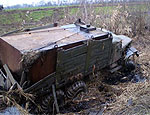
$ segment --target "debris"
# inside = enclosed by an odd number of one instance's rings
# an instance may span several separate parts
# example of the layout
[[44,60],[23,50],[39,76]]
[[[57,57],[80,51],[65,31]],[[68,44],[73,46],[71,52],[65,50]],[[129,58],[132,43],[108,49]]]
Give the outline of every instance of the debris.
[[20,85],[19,85],[12,75],[7,65],[6,64],[3,66],[6,72],[8,80],[7,78],[8,81],[9,79],[12,84],[13,85],[17,84],[17,86],[21,91],[22,89]]

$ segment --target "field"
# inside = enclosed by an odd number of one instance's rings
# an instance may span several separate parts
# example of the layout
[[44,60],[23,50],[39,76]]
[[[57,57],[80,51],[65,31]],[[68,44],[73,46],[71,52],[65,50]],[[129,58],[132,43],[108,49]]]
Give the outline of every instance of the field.
[[[114,6],[109,4],[104,5],[100,4],[101,5],[88,5],[87,14],[84,10],[86,9],[81,6],[72,6],[54,7],[47,7],[31,8],[27,8],[7,10],[0,11],[0,35],[7,32],[15,30],[20,28],[26,28],[44,25],[49,24],[56,22],[59,22],[59,24],[63,24],[69,21],[70,20],[74,21],[78,18],[84,18],[82,17],[86,15],[86,18],[91,18],[90,14],[95,16],[92,17],[92,18],[96,16],[98,17],[102,17],[99,15],[103,15],[102,19],[105,16],[110,17],[117,6],[116,3]],[[148,5],[141,3],[143,4],[135,4],[135,3],[133,4],[128,6],[129,9],[142,12],[149,12]],[[89,23],[93,22],[94,21],[89,21]],[[95,19],[94,23],[96,21]],[[71,18],[73,19],[70,19]],[[97,25],[97,22],[96,23]]]
[[[88,114],[92,115],[93,114],[97,115],[102,114],[107,115],[114,114],[112,115],[121,114],[125,115],[128,114],[150,114],[150,80],[150,44],[150,8],[150,3],[149,3],[120,4],[122,5],[117,4],[109,5],[111,4],[103,5],[105,4],[95,5],[67,6],[61,7],[30,8],[22,9],[8,10],[0,11],[0,35],[4,34],[10,31],[13,31],[17,29],[28,28],[50,24],[56,22],[60,25],[71,23],[73,23],[79,18],[83,19],[86,22],[101,28],[105,28],[110,30],[117,34],[123,34],[128,36],[133,39],[133,45],[140,51],[140,56],[136,60],[137,64],[137,68],[132,74],[128,75],[123,75],[119,73],[120,72],[111,75],[104,72],[106,71],[101,71],[96,74],[89,79],[93,81],[87,82],[89,90],[87,94],[82,94],[76,99],[71,103],[67,104],[61,111],[61,113],[66,114]],[[128,78],[128,79],[123,80],[119,78],[123,76],[123,78]],[[141,79],[135,78],[139,75]],[[107,76],[111,76],[109,79],[105,79],[109,77]],[[129,79],[130,75],[131,79]]]

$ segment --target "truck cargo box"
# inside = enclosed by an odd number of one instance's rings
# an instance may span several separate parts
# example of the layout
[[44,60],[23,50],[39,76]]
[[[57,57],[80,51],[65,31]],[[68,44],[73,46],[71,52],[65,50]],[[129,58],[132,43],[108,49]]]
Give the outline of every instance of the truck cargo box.
[[[90,65],[85,65],[87,60],[89,61],[88,64],[94,63],[96,63],[91,60],[96,60],[95,56],[97,52],[99,47],[103,47],[103,43],[100,43],[99,40],[108,38],[108,34],[107,32],[103,32],[95,28],[89,27],[87,28],[89,28],[88,33],[86,28],[82,27],[78,28],[75,24],[72,24],[72,25],[60,27],[56,27],[26,32],[19,33],[6,36],[0,38],[0,59],[2,64],[7,64],[12,72],[16,75],[15,79],[19,81],[22,78],[20,78],[22,71],[26,72],[28,77],[32,82],[36,82],[42,79],[46,76],[56,71],[57,68],[58,73],[61,72],[61,73],[66,70],[61,71],[61,67],[59,66],[63,66],[59,63],[57,64],[58,61],[62,52],[64,53],[61,61],[63,63],[65,63],[64,67],[66,68],[63,69],[69,69],[69,67],[67,64],[72,64],[74,55],[71,57],[67,56],[66,52],[63,51],[65,51],[72,48],[72,49],[76,47],[83,46],[83,51],[82,55],[78,58],[82,60],[83,64],[79,61],[78,63],[82,65],[82,69],[86,68],[87,72],[89,68],[84,66],[88,66]],[[96,40],[94,41],[89,43],[94,44],[98,44],[99,41],[99,45],[95,45],[91,46],[96,50],[94,55],[94,49],[92,54],[90,54],[92,58],[87,59],[88,45],[88,41],[91,39]],[[71,62],[66,63],[64,58],[68,59],[69,57]],[[105,56],[105,60],[107,60],[107,56],[108,52],[103,52]],[[107,42],[110,42],[107,46],[108,49],[110,45],[111,44],[111,39]],[[99,54],[102,53],[102,52],[99,52]],[[103,64],[107,63],[103,62]],[[68,66],[68,68],[65,67],[66,66]]]

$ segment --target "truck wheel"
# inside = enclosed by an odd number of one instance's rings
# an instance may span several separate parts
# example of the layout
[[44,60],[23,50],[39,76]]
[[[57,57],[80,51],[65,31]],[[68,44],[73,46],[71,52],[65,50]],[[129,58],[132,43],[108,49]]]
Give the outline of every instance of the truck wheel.
[[[48,113],[52,113],[55,107],[54,104],[54,99],[52,95],[47,95],[42,102],[41,109],[42,107],[43,112],[47,114]],[[59,107],[62,107],[64,105],[65,101],[65,99],[64,92],[60,90],[58,90],[57,92],[56,90],[56,95]]]
[[132,61],[128,61],[125,65],[125,70],[126,72],[130,72],[134,70],[136,67],[135,63]]
[[86,88],[87,90],[85,82],[81,81],[78,81],[76,82],[68,88],[67,92],[66,93],[67,98],[71,99],[75,98],[78,94],[82,92],[86,92]]

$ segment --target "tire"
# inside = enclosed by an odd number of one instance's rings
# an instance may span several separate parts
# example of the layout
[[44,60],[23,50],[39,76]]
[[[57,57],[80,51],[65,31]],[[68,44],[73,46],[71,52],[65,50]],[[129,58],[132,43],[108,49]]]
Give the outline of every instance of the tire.
[[136,66],[134,62],[132,61],[128,61],[125,65],[125,70],[126,72],[130,72],[134,70],[135,70]]
[[78,81],[76,82],[68,88],[67,93],[66,91],[66,95],[68,99],[72,99],[76,97],[79,93],[83,92],[87,92],[85,91],[87,90],[85,82],[81,81]]
[[[46,114],[54,112],[53,110],[56,110],[52,107],[54,107],[54,99],[52,95],[47,95],[43,100],[41,106],[43,113],[47,113]],[[56,90],[56,95],[59,107],[62,107],[64,104],[65,103],[65,99],[64,92],[60,90],[58,90],[57,92]]]

